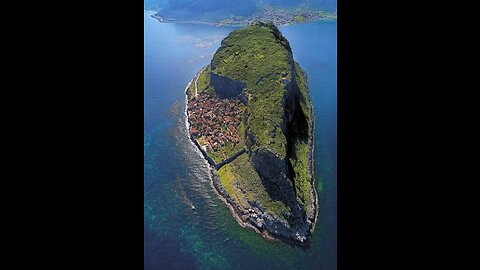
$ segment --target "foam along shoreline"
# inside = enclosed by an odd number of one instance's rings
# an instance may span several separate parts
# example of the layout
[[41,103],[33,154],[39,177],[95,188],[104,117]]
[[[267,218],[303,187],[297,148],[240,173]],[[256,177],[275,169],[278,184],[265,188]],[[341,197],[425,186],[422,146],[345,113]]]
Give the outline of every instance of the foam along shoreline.
[[[313,171],[314,165],[314,117],[311,118],[311,132],[308,144],[308,171],[310,178],[310,191],[312,200],[310,209],[310,213],[307,213],[307,221],[309,224],[309,234],[305,241],[302,242],[293,240],[285,237],[272,235],[265,227],[259,227],[248,218],[242,219],[243,214],[239,206],[222,186],[218,178],[217,171],[217,166],[215,163],[201,147],[195,139],[191,136],[189,131],[190,125],[188,115],[188,89],[192,83],[195,83],[201,73],[208,65],[204,67],[190,80],[185,89],[185,118],[187,135],[200,153],[209,168],[209,176],[211,180],[211,184],[215,192],[221,201],[227,205],[234,218],[241,227],[246,228],[250,228],[267,239],[272,240],[281,240],[288,244],[305,248],[309,246],[311,237],[314,231],[318,215],[318,199],[316,190],[315,179]],[[233,155],[235,156],[230,162],[237,157],[245,153],[245,149]],[[313,112],[313,104],[309,111]]]

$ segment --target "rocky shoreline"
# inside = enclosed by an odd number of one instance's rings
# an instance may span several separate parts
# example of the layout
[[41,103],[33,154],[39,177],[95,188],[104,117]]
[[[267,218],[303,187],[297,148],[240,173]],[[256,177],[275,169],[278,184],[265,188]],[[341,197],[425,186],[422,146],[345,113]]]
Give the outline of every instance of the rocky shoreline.
[[[274,234],[268,230],[264,223],[260,224],[250,217],[250,212],[240,207],[222,186],[218,178],[217,171],[221,166],[217,165],[200,146],[196,140],[189,134],[190,139],[200,152],[203,157],[207,162],[209,166],[209,173],[211,180],[211,184],[219,198],[226,204],[235,219],[240,226],[250,228],[264,237],[271,240],[281,240],[288,244],[305,248],[309,246],[311,236],[315,228],[318,214],[318,199],[315,186],[314,167],[314,126],[313,107],[309,107],[312,116],[310,120],[311,132],[308,142],[308,172],[310,179],[310,187],[311,201],[309,214],[307,212],[308,234],[303,238],[294,238],[291,236],[281,234],[283,233]],[[261,216],[273,227],[278,227],[278,220],[269,214],[261,213]],[[188,88],[197,78],[203,70],[202,68],[187,85],[185,89],[186,99],[188,103]],[[231,156],[228,161],[231,162],[237,157],[245,153],[245,149]],[[189,128],[190,123],[188,118],[187,109],[185,109],[187,132]],[[229,162],[224,162],[224,165]]]
[[308,167],[308,171],[310,178],[310,192],[312,200],[310,206],[310,212],[308,215],[308,219],[310,222],[310,234],[312,234],[315,228],[318,216],[318,195],[316,190],[314,170],[314,152],[315,148],[314,144],[315,140],[315,118],[313,112],[313,104],[310,108],[311,121],[310,125],[312,128],[310,137],[308,143],[308,161],[309,159]]

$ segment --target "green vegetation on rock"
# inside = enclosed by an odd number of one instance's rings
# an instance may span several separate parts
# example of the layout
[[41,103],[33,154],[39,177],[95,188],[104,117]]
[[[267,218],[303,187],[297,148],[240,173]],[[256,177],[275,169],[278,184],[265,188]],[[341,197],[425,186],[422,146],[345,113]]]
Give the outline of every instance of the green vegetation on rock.
[[295,15],[297,16],[294,16],[295,21],[298,22],[302,22],[306,20],[306,19],[305,17],[300,15]]
[[[215,90],[213,86],[210,83],[210,65],[206,65],[208,66],[199,74],[197,81],[197,94],[204,92],[211,94],[215,94]],[[187,91],[188,99],[192,99],[195,95],[195,81],[196,77],[194,77],[191,83],[187,89]]]
[[225,189],[230,195],[234,197],[234,198],[238,203],[238,199],[236,199],[234,195],[236,194],[236,193],[233,186],[234,181],[237,177],[236,176],[232,171],[232,166],[231,164],[227,164],[221,168],[217,171],[218,177],[219,175],[220,182]]
[[[306,74],[294,60],[289,43],[273,24],[261,23],[256,22],[245,28],[231,32],[222,42],[220,47],[214,55],[210,65],[198,76],[198,92],[205,91],[216,95],[220,98],[238,98],[244,103],[241,107],[244,115],[237,131],[240,141],[234,148],[229,143],[216,150],[207,150],[207,154],[217,165],[242,150],[247,151],[216,170],[218,180],[238,206],[244,220],[245,214],[284,236],[301,241],[308,234],[305,230],[307,219],[312,220],[311,212],[311,191],[313,187],[310,181],[311,174],[309,157],[313,115],[311,115],[311,102],[309,98]],[[259,217],[258,211],[273,216],[276,222],[265,225]],[[203,146],[202,137],[197,140]],[[284,227],[279,232],[277,226]]]
[[307,164],[308,160],[307,157],[308,153],[308,149],[307,144],[303,143],[297,143],[295,152],[297,159],[290,159],[295,172],[294,180],[297,197],[298,200],[304,205],[307,212],[308,213],[310,209],[310,182],[308,181]]
[[194,78],[188,87],[186,93],[189,100],[194,97],[195,93]]
[[234,147],[230,144],[226,144],[222,149],[218,150],[215,152],[211,150],[207,152],[208,154],[214,161],[217,164],[230,157],[244,148],[244,143],[241,142]]
[[[292,165],[294,169],[295,173],[294,179],[297,197],[305,206],[306,212],[309,213],[310,209],[310,204],[311,200],[310,195],[310,185],[307,167],[308,161],[308,147],[307,142],[297,141],[295,145],[295,155],[296,159],[290,159]],[[296,77],[296,81],[301,93],[303,97],[308,97],[306,76],[300,66],[295,61]],[[309,123],[311,122],[311,112],[310,114],[311,103],[309,98],[306,98],[300,102],[301,108]]]
[[287,40],[279,33],[277,29],[265,24],[257,23],[247,27],[233,32],[224,40],[212,59],[212,65],[216,68],[211,71],[218,75],[241,81],[246,84],[246,94],[249,103],[248,130],[253,133],[259,144],[264,145],[282,157],[286,156],[286,140],[280,129],[283,118],[282,100],[286,86],[282,83],[282,79],[291,80],[291,51]]
[[198,86],[198,93],[202,92],[206,92],[210,94],[214,94],[215,92],[215,90],[212,85],[211,87],[210,80],[210,66],[209,64],[201,74],[200,74],[197,82]]
[[[264,206],[270,213],[280,217],[282,212],[287,210],[287,208],[283,202],[276,200],[272,200],[265,189],[258,174],[250,162],[248,156],[244,154],[240,156],[226,166],[230,166],[226,169],[230,171],[237,177],[235,179],[239,188],[235,188],[234,198],[242,200],[236,201],[245,207],[249,208],[248,201],[254,201]],[[220,171],[224,170],[225,165],[219,171],[219,175],[222,183],[224,182],[228,183],[228,181],[223,180],[221,176]],[[227,191],[232,188],[225,187]]]
[[301,93],[304,98],[305,99],[302,99],[300,104],[303,112],[305,116],[306,116],[309,123],[311,122],[311,114],[310,112],[311,104],[308,93],[307,82],[306,75],[297,62],[295,62],[296,77],[296,81]]

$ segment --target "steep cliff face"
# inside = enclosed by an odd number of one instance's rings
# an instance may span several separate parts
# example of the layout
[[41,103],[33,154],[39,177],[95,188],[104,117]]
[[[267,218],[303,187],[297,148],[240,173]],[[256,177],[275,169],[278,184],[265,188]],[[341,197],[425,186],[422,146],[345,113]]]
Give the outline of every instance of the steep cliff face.
[[288,205],[295,205],[295,194],[287,163],[285,159],[280,159],[277,155],[266,148],[261,147],[251,152],[251,161],[262,181],[266,191],[273,200],[281,201]]
[[260,232],[267,233],[271,236],[291,242],[303,244],[307,243],[315,220],[317,201],[313,177],[312,152],[313,118],[306,80],[306,76],[294,59],[289,43],[276,27],[271,24],[255,23],[250,26],[233,32],[224,40],[211,61],[210,84],[219,98],[240,99],[246,105],[244,121],[245,128],[241,135],[245,142],[245,152],[232,159],[228,159],[228,164],[218,170],[218,182],[215,186],[227,199],[244,222],[248,222]]
[[[244,88],[246,87],[245,83],[237,80],[233,80],[227,77],[218,75],[213,72],[210,73],[211,78],[210,80],[212,87],[214,87],[216,93],[219,98],[227,98],[234,99],[236,98],[241,100],[245,104],[247,104],[247,99],[244,94]],[[212,66],[212,70],[216,70],[214,66]]]
[[[283,158],[264,146],[260,146],[255,150],[250,150],[251,161],[261,180],[265,189],[272,200],[283,202],[289,209],[280,216],[268,218],[264,225],[273,235],[304,242],[309,234],[309,226],[314,220],[314,216],[305,212],[305,206],[297,201],[297,192],[295,189],[295,180],[300,181],[304,181],[308,179],[299,179],[295,177],[296,173],[292,165],[291,159],[297,160],[295,148],[299,141],[307,144],[310,132],[310,126],[304,113],[301,108],[300,102],[303,97],[297,84],[295,78],[297,76],[295,69],[292,69],[293,79],[288,81],[284,81],[285,87],[285,91],[282,100],[283,118],[281,124],[282,133],[286,136],[286,157]],[[310,202],[310,209],[315,208],[315,200]],[[308,219],[307,216],[312,216],[312,219]]]

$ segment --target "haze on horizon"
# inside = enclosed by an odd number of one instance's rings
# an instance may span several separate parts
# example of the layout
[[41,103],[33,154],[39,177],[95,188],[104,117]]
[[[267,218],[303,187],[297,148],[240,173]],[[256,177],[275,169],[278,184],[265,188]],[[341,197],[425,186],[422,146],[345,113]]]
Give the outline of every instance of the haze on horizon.
[[257,8],[266,5],[287,8],[308,7],[323,10],[329,12],[335,12],[337,8],[337,0],[242,0],[241,2],[237,0],[144,0],[144,8],[159,9],[163,12],[173,14],[178,18],[204,18],[230,16],[247,16],[255,12]]

